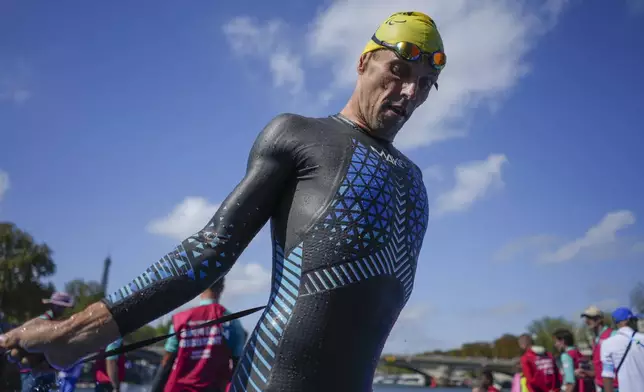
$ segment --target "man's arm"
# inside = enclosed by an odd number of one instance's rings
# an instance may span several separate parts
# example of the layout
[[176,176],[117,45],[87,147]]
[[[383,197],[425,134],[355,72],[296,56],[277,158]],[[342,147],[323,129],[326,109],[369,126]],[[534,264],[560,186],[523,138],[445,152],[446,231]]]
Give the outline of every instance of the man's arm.
[[532,366],[527,356],[523,356],[522,358],[521,356],[521,364],[522,372],[526,380],[527,385],[531,385],[534,384],[534,373],[532,369]]
[[[279,115],[267,125],[257,138],[250,153],[245,177],[223,202],[217,212],[204,229],[185,240],[172,251],[151,266],[140,276],[99,303],[92,305],[59,328],[60,342],[72,350],[73,356],[81,356],[90,352],[98,346],[125,335],[189,301],[226,274],[251,240],[273,214],[288,183],[293,177],[295,167],[293,157],[298,142],[292,137],[296,115]],[[210,160],[200,167],[195,167],[192,174],[202,174],[205,181],[212,182],[212,167],[219,165],[225,170],[226,162],[219,161],[213,151],[204,151]],[[172,179],[173,187],[181,183],[181,178]],[[215,149],[217,144],[211,141]]]
[[612,357],[612,353],[610,349],[610,344],[611,343],[607,344],[611,338],[609,338],[601,343],[600,350],[600,357],[602,365],[602,369],[601,374],[603,381],[603,392],[614,392],[613,380],[616,378],[615,371],[615,365]]
[[[120,376],[118,367],[118,363],[119,355],[114,356],[106,357],[106,371],[115,392],[118,392],[120,388]],[[114,350],[122,346],[122,339],[118,339],[118,340],[114,342],[107,346],[106,351]]]

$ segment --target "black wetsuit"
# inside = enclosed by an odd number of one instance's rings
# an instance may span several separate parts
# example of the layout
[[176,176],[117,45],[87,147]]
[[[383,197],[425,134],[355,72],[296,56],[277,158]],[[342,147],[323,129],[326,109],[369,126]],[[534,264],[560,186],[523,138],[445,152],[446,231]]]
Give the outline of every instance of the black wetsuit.
[[[427,199],[419,168],[388,143],[374,138],[340,115],[323,118],[308,118],[285,113],[275,118],[259,135],[250,154],[246,176],[221,205],[217,213],[202,231],[189,238],[130,284],[105,299],[123,335],[190,300],[229,270],[249,242],[270,218],[273,243],[273,269],[271,293],[268,305],[249,340],[233,378],[233,391],[277,391],[282,392],[337,391],[360,392],[370,390],[375,369],[389,333],[412,291],[417,261],[428,220]],[[202,172],[205,181],[211,181],[208,163],[193,170]]]

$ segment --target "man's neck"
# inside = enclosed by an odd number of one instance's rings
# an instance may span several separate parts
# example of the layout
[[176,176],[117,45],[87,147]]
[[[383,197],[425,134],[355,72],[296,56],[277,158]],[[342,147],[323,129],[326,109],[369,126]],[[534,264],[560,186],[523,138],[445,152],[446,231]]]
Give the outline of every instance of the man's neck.
[[352,97],[345,106],[340,112],[341,115],[355,123],[357,125],[366,130],[368,129],[364,116],[360,114],[359,107],[355,101]]

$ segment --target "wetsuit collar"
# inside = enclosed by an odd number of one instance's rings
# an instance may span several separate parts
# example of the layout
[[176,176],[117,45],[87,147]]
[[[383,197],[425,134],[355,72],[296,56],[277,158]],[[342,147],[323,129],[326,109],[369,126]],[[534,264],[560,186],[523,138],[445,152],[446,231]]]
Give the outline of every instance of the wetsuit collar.
[[213,299],[201,299],[199,303],[200,305],[201,306],[213,304],[218,302],[217,301]]
[[364,134],[383,143],[390,144],[392,143],[388,141],[375,136],[367,129],[356,123],[340,113],[331,116],[331,117],[350,126]]

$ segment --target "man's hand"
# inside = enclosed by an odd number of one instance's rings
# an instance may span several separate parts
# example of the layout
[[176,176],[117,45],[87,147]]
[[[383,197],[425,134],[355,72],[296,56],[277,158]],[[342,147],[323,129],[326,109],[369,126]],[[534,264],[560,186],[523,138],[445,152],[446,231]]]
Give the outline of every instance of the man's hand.
[[47,349],[48,344],[55,340],[55,333],[57,330],[56,322],[37,318],[29,321],[18,328],[14,329],[6,334],[0,336],[0,353],[4,354],[9,362],[15,363],[21,368],[31,369],[36,374],[56,371],[50,364],[44,353]]
[[34,319],[0,337],[0,355],[6,355],[9,361],[16,363],[23,368],[31,369],[35,373],[66,369],[75,364],[79,359],[88,354],[96,351],[120,337],[118,329],[105,305],[101,303],[96,303],[67,320],[61,321],[52,321],[40,319]]
[[578,368],[579,369],[575,369],[574,373],[577,378],[585,378],[586,376],[586,371],[584,369]]

